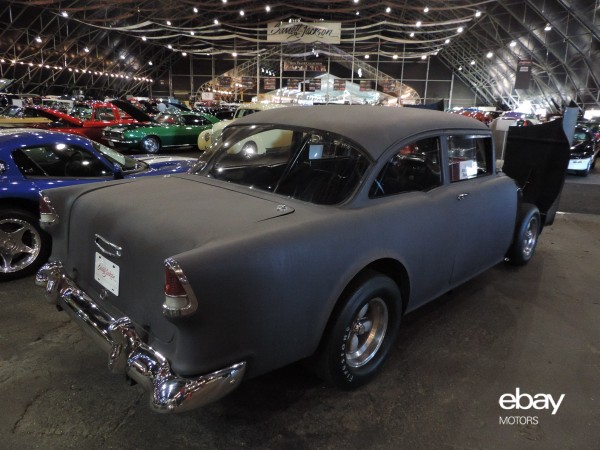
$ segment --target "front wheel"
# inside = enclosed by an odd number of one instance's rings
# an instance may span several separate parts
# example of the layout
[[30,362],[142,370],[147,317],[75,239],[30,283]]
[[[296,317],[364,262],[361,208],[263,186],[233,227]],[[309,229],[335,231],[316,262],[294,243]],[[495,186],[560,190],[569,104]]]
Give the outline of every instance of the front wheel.
[[153,136],[149,136],[145,138],[141,141],[140,145],[143,151],[149,153],[154,154],[159,152],[161,147],[161,144],[158,138]]
[[48,258],[50,251],[50,238],[44,231],[39,228],[38,219],[35,215],[27,211],[9,210],[0,211],[0,281],[5,281],[34,273]]
[[520,217],[518,221],[513,243],[508,253],[507,257],[510,264],[519,266],[527,264],[532,258],[536,248],[541,228],[541,223],[540,214],[538,208],[530,204],[523,204],[521,210]]
[[401,294],[395,282],[389,278],[376,272],[368,271],[359,276],[351,285],[333,313],[322,343],[317,355],[317,374],[339,388],[350,390],[358,387],[366,383],[375,376],[391,351],[399,328],[402,309]]

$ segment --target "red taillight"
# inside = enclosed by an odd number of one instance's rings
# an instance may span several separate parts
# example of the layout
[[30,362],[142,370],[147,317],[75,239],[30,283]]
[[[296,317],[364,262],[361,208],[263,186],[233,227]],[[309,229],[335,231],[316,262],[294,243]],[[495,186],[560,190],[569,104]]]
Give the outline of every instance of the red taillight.
[[186,294],[185,290],[182,284],[174,270],[170,268],[165,268],[165,295],[175,297],[185,296]]
[[40,223],[45,224],[54,224],[58,223],[59,217],[58,215],[52,206],[50,199],[46,196],[40,194],[39,201]]
[[165,296],[163,304],[163,313],[169,317],[179,317],[189,315],[195,312],[197,308],[197,301],[193,292],[183,271],[175,259],[170,258],[165,261],[165,279],[164,290]]

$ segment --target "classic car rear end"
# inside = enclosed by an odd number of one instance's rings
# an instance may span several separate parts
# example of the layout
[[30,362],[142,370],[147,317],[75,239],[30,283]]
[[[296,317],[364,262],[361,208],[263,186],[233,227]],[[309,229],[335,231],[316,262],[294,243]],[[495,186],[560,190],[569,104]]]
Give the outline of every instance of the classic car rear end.
[[292,108],[252,115],[226,128],[220,148],[199,160],[195,173],[151,180],[117,181],[99,186],[44,191],[41,202],[42,220],[55,242],[51,262],[39,271],[37,279],[51,301],[67,311],[107,349],[112,368],[147,386],[155,411],[183,411],[216,400],[237,386],[239,381],[311,356],[317,374],[343,389],[354,389],[374,377],[391,350],[403,315],[510,256],[519,265],[531,259],[541,226],[539,211],[532,205],[521,205],[515,182],[496,171],[489,129],[472,119],[428,111],[389,111],[382,108],[320,107],[312,109]]

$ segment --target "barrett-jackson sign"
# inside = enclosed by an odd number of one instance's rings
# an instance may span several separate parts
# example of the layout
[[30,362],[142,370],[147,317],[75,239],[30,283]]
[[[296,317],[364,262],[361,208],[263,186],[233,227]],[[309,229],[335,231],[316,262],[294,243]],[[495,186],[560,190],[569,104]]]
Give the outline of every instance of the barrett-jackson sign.
[[340,44],[341,32],[341,23],[322,22],[314,23],[296,23],[275,22],[268,24],[267,31],[267,42],[295,43],[312,43],[319,42],[331,44]]

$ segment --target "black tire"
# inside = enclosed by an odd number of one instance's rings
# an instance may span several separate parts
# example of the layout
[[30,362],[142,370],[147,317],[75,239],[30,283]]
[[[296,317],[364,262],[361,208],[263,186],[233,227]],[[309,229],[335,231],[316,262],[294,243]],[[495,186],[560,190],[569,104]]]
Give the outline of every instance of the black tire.
[[39,228],[39,218],[29,211],[14,209],[0,210],[0,281],[5,281],[32,274],[49,258],[51,247],[51,240],[49,235]]
[[159,152],[161,148],[161,143],[158,137],[152,136],[144,137],[140,143],[141,150],[147,153],[154,154]]
[[541,219],[539,211],[536,206],[529,204],[522,204],[512,245],[507,255],[507,259],[510,264],[517,266],[521,266],[527,264],[532,258],[536,248],[541,228]]
[[322,342],[316,356],[316,374],[341,389],[349,390],[354,389],[366,383],[376,375],[392,349],[399,329],[402,312],[402,301],[399,289],[395,282],[388,277],[373,271],[364,271],[349,287],[334,310]]

